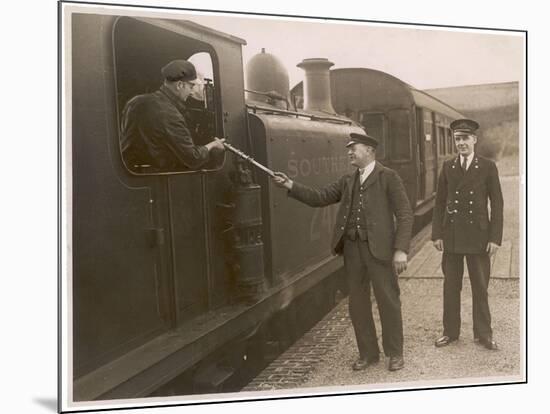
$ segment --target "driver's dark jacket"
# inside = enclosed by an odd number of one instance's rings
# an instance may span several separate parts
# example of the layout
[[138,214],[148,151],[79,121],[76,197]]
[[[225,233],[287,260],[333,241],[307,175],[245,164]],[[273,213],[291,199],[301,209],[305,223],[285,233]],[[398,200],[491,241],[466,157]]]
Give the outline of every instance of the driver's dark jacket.
[[209,150],[204,146],[195,145],[192,138],[185,119],[185,105],[167,88],[163,85],[160,89],[152,93],[137,96],[128,101],[123,111],[121,126],[121,149],[124,161],[129,169],[138,170],[143,166],[154,170],[167,171],[181,169],[197,169],[207,162],[209,158]]

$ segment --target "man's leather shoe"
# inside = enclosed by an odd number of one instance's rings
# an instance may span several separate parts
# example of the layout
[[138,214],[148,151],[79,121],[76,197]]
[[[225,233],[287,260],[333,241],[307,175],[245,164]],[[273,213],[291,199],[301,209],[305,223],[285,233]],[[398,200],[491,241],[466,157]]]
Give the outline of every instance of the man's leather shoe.
[[369,358],[360,358],[356,361],[353,363],[352,368],[354,371],[365,370],[367,367],[379,362],[379,356],[375,357]]
[[479,338],[478,341],[479,344],[483,345],[486,349],[493,350],[498,350],[498,346],[496,342],[494,340],[490,339],[483,338]]
[[459,338],[455,338],[444,335],[436,340],[435,342],[435,346],[438,347],[443,347],[448,345],[453,342],[457,340]]
[[402,356],[391,356],[389,360],[389,365],[388,369],[391,371],[401,370],[404,366],[404,360]]

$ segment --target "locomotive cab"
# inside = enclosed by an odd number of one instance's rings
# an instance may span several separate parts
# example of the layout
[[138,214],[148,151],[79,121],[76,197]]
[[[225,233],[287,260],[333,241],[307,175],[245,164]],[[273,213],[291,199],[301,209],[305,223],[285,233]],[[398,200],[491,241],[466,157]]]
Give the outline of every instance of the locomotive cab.
[[[160,70],[167,62],[176,59],[190,59],[204,75],[205,100],[187,101],[189,126],[198,145],[213,137],[228,137],[235,146],[242,148],[246,134],[241,47],[245,41],[191,22],[73,12],[70,16],[71,31],[70,112],[70,131],[67,138],[71,159],[66,174],[71,177],[72,201],[68,219],[73,223],[68,234],[68,243],[71,247],[72,365],[75,401],[147,395],[234,337],[236,332],[226,331],[210,337],[204,334],[216,330],[216,321],[206,322],[213,316],[209,312],[230,304],[232,292],[224,257],[226,250],[224,232],[228,227],[221,213],[232,187],[229,177],[232,166],[221,157],[199,170],[151,171],[147,165],[127,166],[120,151],[120,123],[122,111],[127,101],[138,94],[154,92],[163,82]],[[166,364],[171,365],[170,356],[177,359],[177,368],[166,375]],[[130,362],[138,354],[142,369],[132,368]]]

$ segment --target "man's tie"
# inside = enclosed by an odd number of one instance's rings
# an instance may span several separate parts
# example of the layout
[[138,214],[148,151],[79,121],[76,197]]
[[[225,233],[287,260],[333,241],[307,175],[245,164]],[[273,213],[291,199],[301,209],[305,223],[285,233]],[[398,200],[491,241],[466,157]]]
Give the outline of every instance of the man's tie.
[[363,184],[363,179],[364,167],[363,169],[359,169],[359,173],[360,183]]
[[466,173],[467,169],[467,158],[463,157],[462,158],[463,160],[462,165],[462,169],[463,173]]

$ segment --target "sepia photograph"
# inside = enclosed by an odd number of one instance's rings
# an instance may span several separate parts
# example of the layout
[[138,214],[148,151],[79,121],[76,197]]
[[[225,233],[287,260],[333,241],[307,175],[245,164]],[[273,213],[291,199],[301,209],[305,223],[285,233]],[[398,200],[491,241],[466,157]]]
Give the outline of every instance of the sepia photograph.
[[64,1],[58,3],[59,103],[59,412],[162,407],[265,400],[277,404],[304,397],[367,396],[409,390],[441,392],[477,386],[520,386],[527,383],[526,167],[527,31],[518,29],[357,19],[351,11],[342,16],[264,13],[228,9],[212,11],[194,7],[146,4],[124,5]]

